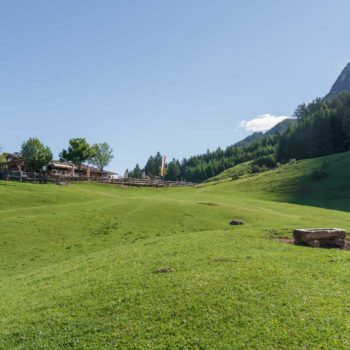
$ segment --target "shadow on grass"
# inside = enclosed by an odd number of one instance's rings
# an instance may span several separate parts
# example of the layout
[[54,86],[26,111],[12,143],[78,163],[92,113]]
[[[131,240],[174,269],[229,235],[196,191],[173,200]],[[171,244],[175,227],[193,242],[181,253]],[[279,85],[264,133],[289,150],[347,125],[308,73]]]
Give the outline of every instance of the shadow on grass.
[[268,192],[272,194],[272,199],[276,201],[316,207],[341,211],[350,212],[350,177],[348,178],[343,174],[339,176],[330,176],[326,178],[317,180],[314,179],[308,174],[303,175],[287,180],[275,183],[271,187]]
[[278,201],[301,205],[317,207],[327,209],[342,211],[346,212],[350,212],[350,190],[342,188],[341,186],[337,188],[338,187],[319,186],[319,184],[313,186],[309,184],[307,186],[301,185],[299,190],[286,194],[281,198],[276,201]]

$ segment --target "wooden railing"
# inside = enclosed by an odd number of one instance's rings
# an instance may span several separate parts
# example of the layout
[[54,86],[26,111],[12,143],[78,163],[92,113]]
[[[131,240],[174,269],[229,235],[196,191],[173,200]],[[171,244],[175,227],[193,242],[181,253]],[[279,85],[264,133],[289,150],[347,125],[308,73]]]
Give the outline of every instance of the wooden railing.
[[3,170],[0,169],[0,180],[25,182],[42,183],[52,183],[66,185],[64,184],[85,182],[106,183],[124,186],[147,187],[165,187],[188,186],[195,186],[196,183],[181,181],[166,181],[158,179],[138,179],[128,178],[116,179],[104,177],[94,177],[65,175],[28,172],[19,172]]

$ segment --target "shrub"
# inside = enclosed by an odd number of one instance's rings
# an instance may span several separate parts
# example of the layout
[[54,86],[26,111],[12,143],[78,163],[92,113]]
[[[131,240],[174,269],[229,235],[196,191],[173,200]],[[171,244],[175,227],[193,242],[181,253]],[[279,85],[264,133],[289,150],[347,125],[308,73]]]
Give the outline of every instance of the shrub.
[[269,170],[269,168],[268,168],[264,165],[260,166],[256,165],[253,165],[252,168],[252,173],[259,173]]
[[260,167],[260,168],[264,167],[267,169],[277,168],[277,163],[276,159],[274,155],[270,155],[268,156],[264,156],[257,159],[253,162],[253,167],[256,166]]

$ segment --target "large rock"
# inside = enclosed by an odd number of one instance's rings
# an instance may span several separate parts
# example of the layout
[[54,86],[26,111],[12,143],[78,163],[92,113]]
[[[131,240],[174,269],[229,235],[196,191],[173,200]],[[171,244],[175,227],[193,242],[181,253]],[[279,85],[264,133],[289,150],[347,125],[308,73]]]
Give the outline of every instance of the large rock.
[[230,221],[230,225],[242,225],[245,223],[241,220],[239,219],[235,219]]
[[340,239],[344,239],[346,236],[346,231],[342,229],[334,228],[311,228],[307,229],[298,229],[294,230],[293,235],[295,242],[306,242],[314,240],[323,240],[336,239],[336,238]]
[[311,228],[307,229],[298,229],[294,230],[293,235],[295,244],[300,244],[307,245],[311,247],[336,247],[340,248],[345,246],[346,231],[342,229],[332,228]]

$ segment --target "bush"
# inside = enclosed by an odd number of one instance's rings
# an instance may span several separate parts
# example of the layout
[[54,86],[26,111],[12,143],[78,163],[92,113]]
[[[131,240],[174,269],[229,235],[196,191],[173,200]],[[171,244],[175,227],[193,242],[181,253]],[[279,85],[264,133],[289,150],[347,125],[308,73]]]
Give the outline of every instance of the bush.
[[277,163],[276,159],[274,155],[270,155],[268,156],[264,156],[257,159],[253,162],[253,167],[256,166],[257,166],[260,168],[272,169],[277,167]]
[[269,168],[268,168],[264,165],[260,166],[256,165],[253,165],[252,168],[252,173],[259,173],[269,170]]

